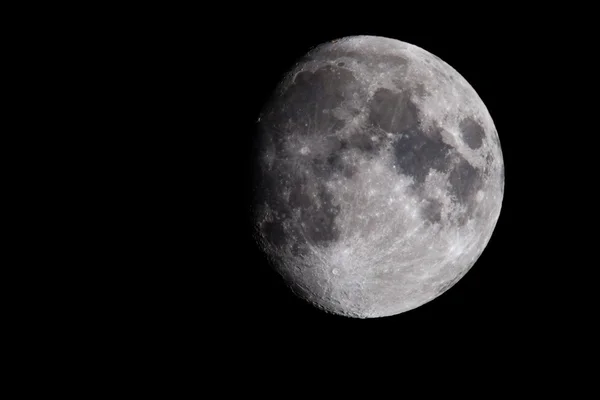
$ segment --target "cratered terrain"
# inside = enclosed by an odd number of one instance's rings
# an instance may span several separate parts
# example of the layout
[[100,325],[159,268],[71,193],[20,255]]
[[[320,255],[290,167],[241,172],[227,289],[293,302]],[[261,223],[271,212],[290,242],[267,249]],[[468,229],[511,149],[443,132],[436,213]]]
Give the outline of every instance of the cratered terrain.
[[473,266],[488,244],[500,214],[504,188],[504,163],[498,135],[486,106],[470,84],[453,68],[436,56],[414,45],[388,38],[372,36],[354,36],[328,42],[313,49],[296,63],[281,81],[258,118],[254,181],[253,218],[255,239],[289,287],[299,296],[325,311],[350,317],[367,318],[395,315],[423,305],[449,289]]

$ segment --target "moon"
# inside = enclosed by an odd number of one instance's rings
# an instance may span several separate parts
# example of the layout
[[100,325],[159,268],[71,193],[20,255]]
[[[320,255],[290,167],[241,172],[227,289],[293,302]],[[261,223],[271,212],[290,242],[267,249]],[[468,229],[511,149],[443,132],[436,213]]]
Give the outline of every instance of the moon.
[[254,192],[252,217],[255,241],[294,293],[324,311],[354,318],[372,318],[396,315],[416,308],[438,297],[463,277],[475,263],[489,242],[500,214],[504,190],[504,163],[497,131],[486,106],[470,84],[452,67],[424,49],[398,40],[375,36],[351,36],[325,43],[311,50],[290,69],[263,108],[257,121],[258,131],[254,161]]

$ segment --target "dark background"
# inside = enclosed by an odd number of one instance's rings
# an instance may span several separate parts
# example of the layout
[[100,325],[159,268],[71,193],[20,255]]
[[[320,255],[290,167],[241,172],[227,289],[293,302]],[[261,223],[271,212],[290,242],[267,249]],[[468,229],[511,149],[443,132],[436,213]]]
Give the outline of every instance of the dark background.
[[[598,312],[594,308],[596,256],[586,257],[586,250],[595,251],[596,181],[596,73],[595,12],[583,9],[546,6],[528,9],[488,4],[444,11],[429,3],[418,11],[405,4],[362,3],[270,4],[199,3],[188,7],[149,3],[75,9],[54,4],[27,6],[6,40],[20,51],[6,59],[22,74],[5,74],[7,82],[16,84],[18,95],[8,101],[19,110],[17,135],[26,144],[7,174],[31,167],[31,177],[17,178],[23,185],[24,210],[6,209],[36,241],[19,240],[17,271],[25,276],[22,286],[7,278],[6,286],[15,290],[6,308],[19,314],[19,323],[6,325],[23,331],[26,344],[13,346],[18,353],[29,349],[35,357],[20,356],[22,363],[78,381],[56,366],[66,362],[82,375],[98,377],[94,389],[116,379],[151,389],[170,372],[176,380],[217,384],[217,390],[248,389],[240,383],[243,377],[285,396],[303,385],[315,390],[322,381],[345,387],[374,386],[362,378],[370,372],[379,376],[375,383],[404,395],[406,387],[424,395],[437,381],[418,386],[401,374],[406,369],[425,376],[456,371],[466,378],[490,365],[500,368],[500,383],[486,389],[514,383],[515,370],[529,383],[540,370],[557,374],[586,365],[593,346],[582,340],[592,336]],[[398,316],[361,320],[326,314],[294,297],[270,268],[250,237],[249,204],[251,153],[256,119],[265,99],[295,60],[320,43],[345,36],[364,34],[386,36],[414,44],[442,58],[466,78],[484,101],[497,127],[504,156],[506,182],[502,211],[491,241],[474,267],[455,286],[432,302]],[[541,385],[552,390],[559,379],[542,375]],[[443,389],[463,390],[462,379]],[[395,374],[394,381],[380,378],[385,371]],[[89,372],[91,363],[102,373]]]

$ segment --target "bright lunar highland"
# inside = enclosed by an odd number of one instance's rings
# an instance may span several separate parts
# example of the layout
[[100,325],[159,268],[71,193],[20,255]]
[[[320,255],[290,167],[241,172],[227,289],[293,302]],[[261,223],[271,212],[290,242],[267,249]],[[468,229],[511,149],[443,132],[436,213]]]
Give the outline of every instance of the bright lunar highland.
[[486,248],[499,217],[504,193],[504,163],[498,135],[486,106],[470,84],[453,68],[436,56],[416,46],[389,38],[370,36],[352,36],[326,43],[313,49],[295,64],[282,80],[259,115],[255,160],[253,218],[255,239],[289,286],[298,296],[331,313],[360,318],[391,316],[419,307],[440,295],[465,275]]

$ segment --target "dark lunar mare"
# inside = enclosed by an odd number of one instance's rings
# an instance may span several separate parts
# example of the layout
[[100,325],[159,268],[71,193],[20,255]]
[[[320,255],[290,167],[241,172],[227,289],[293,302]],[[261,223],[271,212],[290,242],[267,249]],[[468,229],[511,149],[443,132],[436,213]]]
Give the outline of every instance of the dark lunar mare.
[[418,125],[419,115],[418,108],[411,99],[411,91],[407,90],[399,92],[394,92],[385,88],[381,88],[377,90],[369,101],[369,122],[374,126],[376,126],[387,132],[394,133],[399,133]]
[[325,110],[332,110],[340,106],[345,101],[352,98],[354,93],[359,93],[361,89],[352,72],[345,68],[330,66],[318,68],[315,72],[303,71],[297,74],[291,84],[275,102],[278,106],[276,114],[277,123],[288,123],[295,133],[303,135],[327,132],[333,133],[345,126],[343,121],[334,117],[329,113],[322,112]]
[[458,156],[459,161],[454,166],[451,171],[449,178],[449,182],[451,186],[451,192],[461,204],[469,204],[476,193],[481,187],[483,182],[482,183],[480,172],[474,167],[469,164],[465,159],[460,156]]
[[408,175],[414,178],[414,185],[419,189],[424,182],[431,169],[440,171],[444,171],[448,169],[449,165],[450,156],[454,149],[442,141],[442,137],[439,133],[432,137],[427,135],[416,126],[414,126],[401,132],[393,143],[394,156],[394,160],[398,173]]
[[483,127],[476,121],[474,119],[467,117],[461,121],[459,126],[463,140],[471,149],[477,149],[481,147],[485,134]]
[[425,204],[422,208],[421,212],[424,218],[430,223],[440,223],[441,219],[442,204],[438,200],[432,199],[426,199]]

